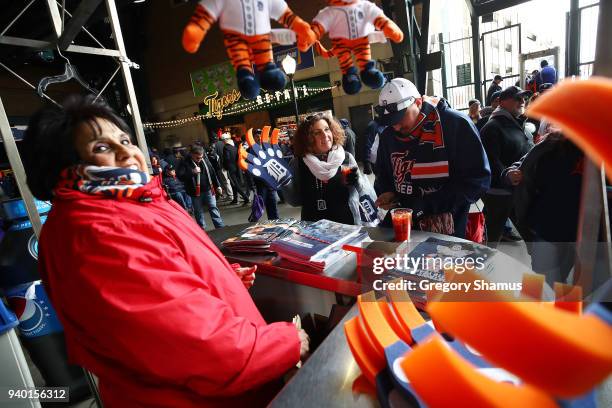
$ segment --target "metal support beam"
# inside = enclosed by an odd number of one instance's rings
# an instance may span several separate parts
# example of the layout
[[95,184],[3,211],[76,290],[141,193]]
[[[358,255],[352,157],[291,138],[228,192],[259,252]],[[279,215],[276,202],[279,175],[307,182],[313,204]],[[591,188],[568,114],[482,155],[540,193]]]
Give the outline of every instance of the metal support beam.
[[474,74],[475,98],[481,101],[484,107],[485,100],[484,102],[483,98],[483,84],[481,72],[480,45],[480,35],[479,16],[473,14],[471,17],[472,45],[472,66]]
[[[425,65],[425,57],[428,52],[429,30],[430,8],[430,0],[423,0],[422,4],[422,8],[419,40],[418,45],[419,50],[417,63],[418,65],[418,76],[415,76],[416,84],[417,88],[422,94],[426,94],[427,80],[427,68]],[[415,26],[417,23],[415,17]]]
[[25,171],[10,126],[1,98],[0,99],[0,132],[10,165],[14,173],[16,182],[25,206],[29,218],[37,238],[39,237],[42,226],[41,219],[35,204],[34,198],[27,185]]
[[[576,271],[573,283],[582,286],[584,295],[591,294],[595,265],[598,259],[605,262],[603,270],[609,279],[612,269],[610,262],[611,258],[609,219],[605,177],[601,165],[588,161],[585,167],[581,197],[581,205],[579,215],[579,224],[577,238],[577,254]],[[595,62],[593,71],[594,75],[612,77],[612,42],[608,41],[612,33],[612,26],[608,24],[612,16],[612,0],[600,1]],[[605,245],[598,245],[599,237],[603,236]],[[603,254],[595,252],[597,247],[604,250]]]
[[410,49],[413,39],[410,24],[408,9],[411,3],[407,0],[382,0],[382,7],[386,15],[395,22],[404,33],[404,39],[400,44],[391,42],[391,46],[393,51],[393,58],[395,63],[394,74],[397,77],[403,77],[408,71],[407,55],[410,53]]
[[[446,62],[445,50],[444,37],[443,32],[438,34],[440,49],[442,55],[441,68],[441,74],[443,98],[448,99],[447,81]],[[465,0],[468,1],[470,0]]]
[[479,17],[485,14],[494,13],[494,12],[509,8],[520,4],[525,3],[532,0],[490,0],[489,2],[482,4],[473,6],[477,16]]
[[570,6],[567,36],[567,53],[566,72],[566,76],[579,75],[580,43],[580,17],[579,0],[571,0]]
[[[50,42],[46,41],[35,40],[18,37],[2,36],[0,39],[0,44],[25,47],[37,49],[53,48],[54,44]],[[66,51],[87,54],[102,56],[119,57],[122,55],[118,50],[108,49],[76,45],[71,45],[67,47]]]
[[[83,27],[89,18],[95,11],[100,4],[102,0],[82,0],[79,4],[77,8],[73,13],[72,17],[66,25],[58,41],[59,48],[63,51],[71,44]],[[58,5],[54,2],[56,6]]]
[[57,5],[55,0],[46,0],[47,6],[50,16],[56,38],[60,38],[62,31],[62,19]]
[[146,140],[144,133],[137,100],[130,70],[130,63],[127,57],[118,15],[116,5],[114,0],[106,0],[107,9],[109,14],[112,31],[116,46],[121,55],[120,61],[122,74],[129,102],[131,109],[134,128],[138,144],[144,155],[150,172],[152,169]]

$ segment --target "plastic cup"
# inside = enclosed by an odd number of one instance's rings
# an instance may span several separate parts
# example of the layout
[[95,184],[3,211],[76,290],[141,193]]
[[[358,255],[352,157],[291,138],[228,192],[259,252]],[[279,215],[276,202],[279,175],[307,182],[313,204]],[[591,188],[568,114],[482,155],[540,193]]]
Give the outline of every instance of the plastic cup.
[[411,227],[412,221],[412,209],[404,208],[397,208],[391,210],[391,217],[395,235],[395,241],[399,242],[408,241],[410,240]]

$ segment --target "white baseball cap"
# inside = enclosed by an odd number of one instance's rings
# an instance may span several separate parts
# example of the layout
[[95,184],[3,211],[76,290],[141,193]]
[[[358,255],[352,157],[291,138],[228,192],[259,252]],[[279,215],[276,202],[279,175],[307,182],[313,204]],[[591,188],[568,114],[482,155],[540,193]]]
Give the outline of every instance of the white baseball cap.
[[383,87],[379,95],[379,105],[374,107],[377,114],[376,120],[379,124],[389,126],[397,124],[403,117],[407,108],[415,102],[415,100],[421,98],[421,94],[412,82],[404,78],[394,78]]

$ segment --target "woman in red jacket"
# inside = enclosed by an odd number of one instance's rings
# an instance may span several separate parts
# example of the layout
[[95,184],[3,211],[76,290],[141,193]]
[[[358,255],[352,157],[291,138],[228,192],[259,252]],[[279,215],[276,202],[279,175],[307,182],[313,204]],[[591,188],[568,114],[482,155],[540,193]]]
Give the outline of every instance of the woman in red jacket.
[[106,407],[222,407],[263,405],[273,394],[274,382],[297,363],[308,348],[308,338],[304,332],[285,322],[266,324],[247,292],[248,278],[243,282],[207,236],[180,206],[167,198],[156,176],[151,181],[143,154],[132,142],[126,124],[107,107],[89,97],[75,97],[60,108],[45,108],[32,117],[23,142],[23,156],[30,188],[36,197],[54,203],[40,236],[40,271],[52,301],[64,326],[70,360],[99,376],[102,399]]

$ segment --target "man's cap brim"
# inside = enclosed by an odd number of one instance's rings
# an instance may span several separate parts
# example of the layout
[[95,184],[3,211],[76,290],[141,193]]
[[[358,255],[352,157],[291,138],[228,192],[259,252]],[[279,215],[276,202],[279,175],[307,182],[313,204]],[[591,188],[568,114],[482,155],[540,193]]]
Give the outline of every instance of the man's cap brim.
[[376,116],[375,121],[380,125],[387,126],[391,126],[395,125],[400,122],[406,112],[407,108],[395,112],[386,114],[381,116]]

